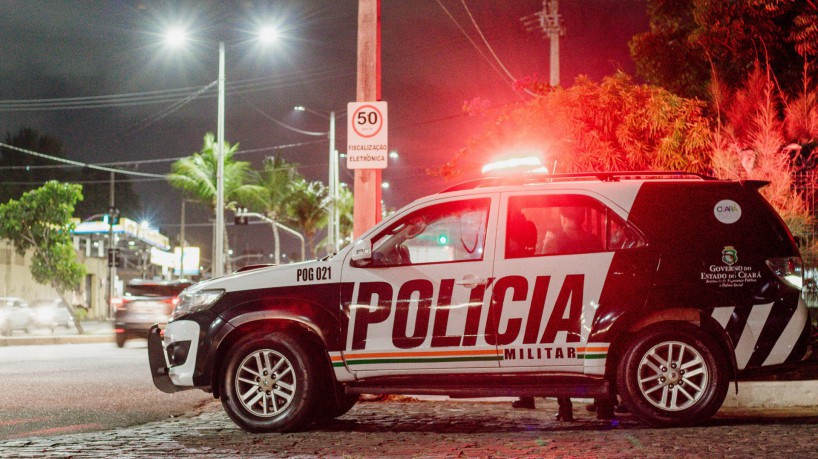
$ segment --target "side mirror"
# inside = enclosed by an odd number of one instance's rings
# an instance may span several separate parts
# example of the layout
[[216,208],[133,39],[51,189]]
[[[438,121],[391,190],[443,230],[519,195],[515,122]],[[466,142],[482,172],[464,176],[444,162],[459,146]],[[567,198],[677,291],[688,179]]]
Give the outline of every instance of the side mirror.
[[370,239],[363,239],[355,242],[351,254],[351,265],[357,267],[363,267],[368,265],[372,259],[372,243]]

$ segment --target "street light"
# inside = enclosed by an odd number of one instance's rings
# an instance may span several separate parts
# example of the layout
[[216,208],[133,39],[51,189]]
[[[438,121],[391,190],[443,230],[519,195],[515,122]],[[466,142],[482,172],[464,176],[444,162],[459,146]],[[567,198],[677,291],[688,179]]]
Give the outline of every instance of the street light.
[[331,111],[326,115],[318,111],[300,105],[293,108],[297,111],[308,112],[329,120],[330,125],[328,133],[329,147],[329,175],[328,179],[330,203],[329,204],[329,213],[327,233],[327,241],[331,253],[337,253],[339,249],[340,235],[340,213],[338,210],[337,202],[339,198],[338,186],[339,182],[339,166],[338,153],[335,147],[335,134],[336,118],[335,111]]
[[[225,234],[224,215],[224,147],[225,103],[225,41],[219,41],[218,94],[217,123],[217,149],[216,196],[214,248],[212,273],[212,277],[221,277],[224,273],[225,262],[224,243]],[[182,29],[177,28],[169,30],[166,37],[167,43],[175,47],[179,47],[187,42],[187,33]],[[264,43],[268,43],[277,39],[278,35],[274,28],[264,27],[258,32],[258,39]]]

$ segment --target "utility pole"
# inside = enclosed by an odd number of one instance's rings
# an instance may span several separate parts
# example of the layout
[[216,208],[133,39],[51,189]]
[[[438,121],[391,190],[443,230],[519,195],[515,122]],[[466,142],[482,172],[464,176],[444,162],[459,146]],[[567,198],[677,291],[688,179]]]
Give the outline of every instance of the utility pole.
[[328,254],[333,254],[338,252],[338,225],[339,221],[338,216],[339,215],[338,208],[338,160],[335,145],[336,116],[335,111],[330,111],[329,120],[330,122],[328,135],[329,145],[329,173],[328,182],[329,186],[330,208],[328,225],[327,229],[328,243]]
[[558,12],[558,0],[543,0],[543,9],[536,13],[526,16],[521,19],[523,23],[529,31],[540,30],[549,39],[550,45],[550,79],[549,84],[552,86],[558,86],[560,81],[559,62],[559,44],[560,36],[565,35],[565,28],[561,17]]
[[[359,0],[357,72],[357,85],[356,102],[380,101],[381,97],[381,4],[380,0]],[[354,178],[354,185],[353,233],[356,238],[381,220],[381,169],[355,169]]]
[[108,318],[113,317],[113,312],[111,309],[111,302],[115,295],[116,263],[116,243],[113,232],[114,220],[118,211],[115,206],[115,173],[111,171],[110,176],[109,207],[108,212],[109,233],[108,231],[108,263],[109,267],[108,298]]
[[179,279],[183,279],[185,277],[184,272],[185,241],[185,210],[186,201],[184,197],[182,198],[181,215],[180,244],[181,249],[180,252],[180,262]]

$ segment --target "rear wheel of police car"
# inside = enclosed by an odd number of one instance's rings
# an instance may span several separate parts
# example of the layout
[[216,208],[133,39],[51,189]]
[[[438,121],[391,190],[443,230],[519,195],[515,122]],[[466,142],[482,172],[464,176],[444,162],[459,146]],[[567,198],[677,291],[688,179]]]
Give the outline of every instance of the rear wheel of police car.
[[227,354],[221,379],[221,398],[224,409],[232,420],[243,429],[250,432],[282,432],[295,430],[303,427],[312,421],[318,391],[316,378],[317,366],[303,346],[288,336],[280,333],[273,333],[265,335],[250,335],[238,341]]
[[642,331],[634,338],[619,364],[617,375],[617,391],[636,418],[652,426],[662,427],[694,425],[705,421],[716,413],[725,399],[729,384],[728,366],[724,352],[711,337],[692,325],[676,323],[671,326],[657,327]]

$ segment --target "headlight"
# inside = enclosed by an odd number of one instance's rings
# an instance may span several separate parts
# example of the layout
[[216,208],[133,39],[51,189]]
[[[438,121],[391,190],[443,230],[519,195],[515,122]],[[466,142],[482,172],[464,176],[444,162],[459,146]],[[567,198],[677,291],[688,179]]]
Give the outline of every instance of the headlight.
[[203,290],[191,293],[184,292],[179,296],[179,300],[172,313],[171,320],[174,320],[187,314],[208,309],[225,293],[222,288],[217,290]]

